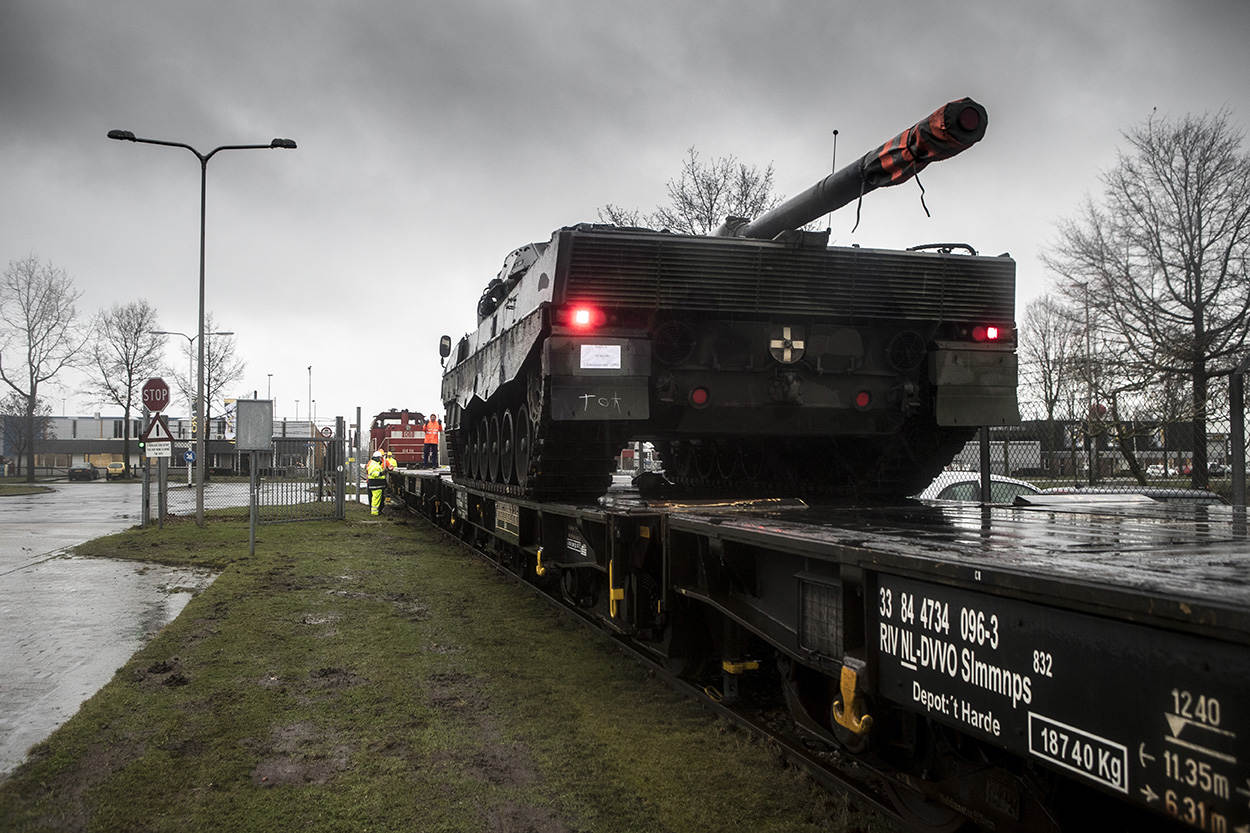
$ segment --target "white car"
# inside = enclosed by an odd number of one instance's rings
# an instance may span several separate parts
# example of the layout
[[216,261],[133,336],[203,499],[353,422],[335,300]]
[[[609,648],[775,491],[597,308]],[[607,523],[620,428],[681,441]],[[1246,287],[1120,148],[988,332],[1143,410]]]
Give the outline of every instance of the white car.
[[[979,501],[981,476],[979,471],[943,471],[928,486],[914,497],[926,500],[944,500]],[[1019,494],[1036,494],[1041,491],[1037,486],[1026,481],[991,473],[991,503],[1011,503]]]
[[1146,472],[1147,476],[1156,477],[1161,477],[1166,475],[1165,467],[1161,464],[1151,464],[1146,467]]

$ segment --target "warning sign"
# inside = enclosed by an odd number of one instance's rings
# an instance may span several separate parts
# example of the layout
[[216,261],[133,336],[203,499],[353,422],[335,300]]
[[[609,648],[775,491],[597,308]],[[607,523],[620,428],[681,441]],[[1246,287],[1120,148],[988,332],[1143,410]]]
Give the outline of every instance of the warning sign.
[[162,416],[157,416],[153,420],[144,435],[144,440],[149,443],[154,442],[172,442],[172,436]]
[[162,416],[156,415],[144,435],[144,454],[149,457],[172,457],[172,436]]

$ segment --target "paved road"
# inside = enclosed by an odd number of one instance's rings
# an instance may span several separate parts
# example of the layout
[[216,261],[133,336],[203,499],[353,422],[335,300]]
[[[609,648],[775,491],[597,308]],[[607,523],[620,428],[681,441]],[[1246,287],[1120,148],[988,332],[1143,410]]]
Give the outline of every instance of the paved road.
[[139,484],[96,482],[55,484],[55,493],[0,498],[0,775],[23,761],[27,750],[70,717],[134,652],[180,612],[193,593],[208,585],[213,578],[208,572],[154,566],[107,559],[85,559],[66,556],[65,549],[90,539],[132,527],[140,521],[141,501]]

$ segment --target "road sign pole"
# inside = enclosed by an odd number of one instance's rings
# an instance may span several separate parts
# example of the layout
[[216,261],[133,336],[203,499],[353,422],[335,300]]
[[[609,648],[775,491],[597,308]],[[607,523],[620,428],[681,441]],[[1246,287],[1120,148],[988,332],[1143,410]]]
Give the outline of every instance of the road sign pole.
[[[150,459],[145,455],[143,459],[141,502],[141,528],[145,528],[149,525],[150,507]],[[149,426],[150,417],[148,409],[145,405],[142,409],[142,421],[145,437]]]
[[258,517],[258,475],[257,471],[258,461],[258,453],[253,449],[249,454],[249,555],[255,555],[256,530]]
[[158,458],[158,528],[163,530],[163,521],[168,509],[167,490],[168,468],[168,463],[167,458]]

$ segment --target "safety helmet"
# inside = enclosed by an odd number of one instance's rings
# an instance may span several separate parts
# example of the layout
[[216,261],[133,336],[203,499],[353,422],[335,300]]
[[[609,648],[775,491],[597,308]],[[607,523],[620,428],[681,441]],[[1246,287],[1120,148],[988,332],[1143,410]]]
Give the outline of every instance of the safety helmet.
[[372,455],[373,458],[378,459],[382,459],[383,455],[382,450],[376,450]]

